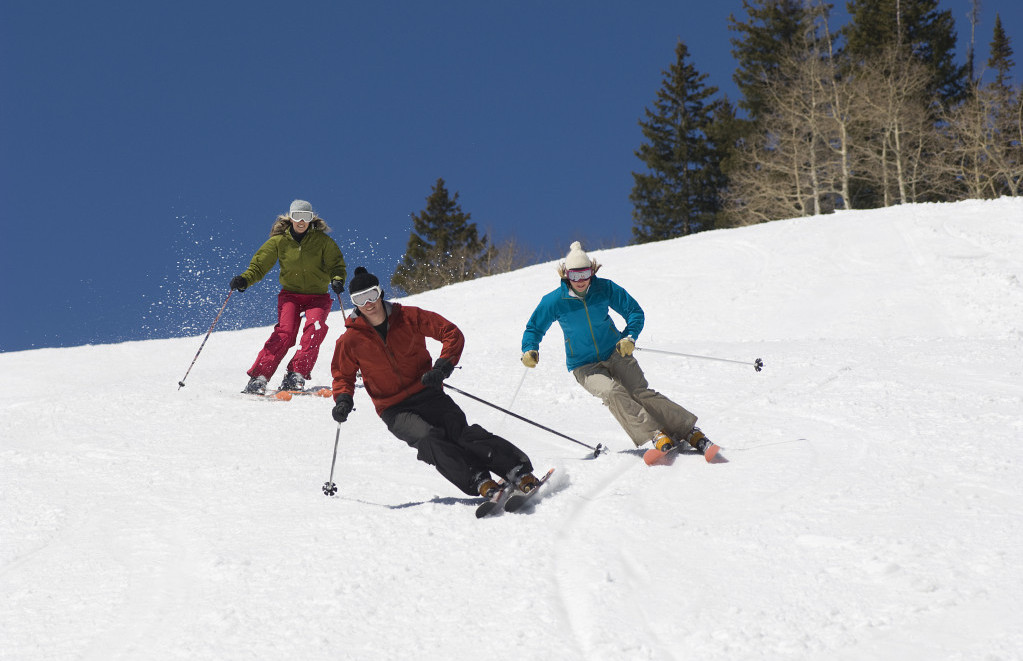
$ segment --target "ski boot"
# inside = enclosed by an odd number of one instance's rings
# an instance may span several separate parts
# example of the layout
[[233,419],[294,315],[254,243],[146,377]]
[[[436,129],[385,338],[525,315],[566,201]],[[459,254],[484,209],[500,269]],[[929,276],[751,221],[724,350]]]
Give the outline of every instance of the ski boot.
[[704,456],[707,462],[711,462],[717,454],[720,448],[706,437],[698,427],[694,427],[692,431],[687,438],[687,442]]
[[305,385],[305,379],[300,373],[288,371],[284,377],[280,386],[279,390],[290,391],[299,391],[304,389]]
[[490,499],[502,488],[497,482],[490,478],[487,478],[480,482],[477,488],[481,496],[486,499]]
[[531,473],[528,473],[521,477],[516,485],[519,491],[525,493],[529,493],[539,486],[540,481],[536,476]]
[[540,480],[528,470],[525,463],[514,468],[508,475],[508,481],[516,486],[518,490],[524,493],[528,493],[535,489],[540,484]]
[[242,392],[246,394],[265,395],[266,391],[267,379],[265,376],[256,376],[251,378]]
[[652,442],[655,449],[661,452],[667,452],[675,447],[676,443],[672,439],[659,430],[653,437]]

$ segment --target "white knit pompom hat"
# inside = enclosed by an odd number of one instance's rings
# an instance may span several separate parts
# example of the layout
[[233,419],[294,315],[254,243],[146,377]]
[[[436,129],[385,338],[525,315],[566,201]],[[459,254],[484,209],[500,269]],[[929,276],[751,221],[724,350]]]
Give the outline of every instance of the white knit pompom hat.
[[565,260],[565,268],[569,270],[575,269],[588,268],[592,266],[592,261],[585,251],[583,250],[580,242],[576,241],[571,244],[569,252]]

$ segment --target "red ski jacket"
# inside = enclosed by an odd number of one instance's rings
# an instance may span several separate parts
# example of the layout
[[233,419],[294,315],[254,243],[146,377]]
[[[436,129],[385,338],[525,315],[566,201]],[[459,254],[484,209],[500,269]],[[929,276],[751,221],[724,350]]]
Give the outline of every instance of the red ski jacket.
[[426,347],[425,339],[429,337],[442,343],[440,356],[456,365],[464,347],[464,337],[457,326],[437,313],[397,303],[385,302],[388,315],[388,327],[385,342],[377,331],[356,310],[345,321],[346,330],[337,341],[331,365],[334,398],[343,393],[354,395],[357,372],[361,372],[366,391],[373,401],[378,415],[388,408],[425,388],[421,382],[422,375],[432,368],[433,361]]

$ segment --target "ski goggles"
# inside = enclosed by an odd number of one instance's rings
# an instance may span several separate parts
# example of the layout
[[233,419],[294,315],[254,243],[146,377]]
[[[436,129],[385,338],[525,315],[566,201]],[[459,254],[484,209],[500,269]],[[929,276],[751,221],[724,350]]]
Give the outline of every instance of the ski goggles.
[[569,269],[567,272],[568,279],[573,282],[578,282],[588,280],[593,276],[593,270],[590,266],[585,268],[575,269]]
[[382,295],[382,288],[378,285],[366,290],[354,293],[350,295],[353,304],[357,307],[361,307],[369,303],[377,301]]
[[314,217],[314,212],[310,211],[293,211],[289,213],[291,220],[298,222],[311,222]]

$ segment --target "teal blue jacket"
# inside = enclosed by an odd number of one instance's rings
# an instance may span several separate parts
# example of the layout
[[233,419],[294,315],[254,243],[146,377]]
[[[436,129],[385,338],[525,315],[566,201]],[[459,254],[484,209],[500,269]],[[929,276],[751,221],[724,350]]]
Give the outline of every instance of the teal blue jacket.
[[[522,351],[538,350],[540,342],[552,324],[556,321],[560,324],[564,337],[567,369],[571,371],[583,365],[606,360],[622,337],[628,336],[637,339],[644,325],[645,316],[638,302],[623,288],[612,281],[594,276],[585,295],[577,295],[567,281],[563,280],[560,287],[543,297],[527,323],[522,339]],[[619,313],[627,324],[623,331],[618,330],[609,314],[609,309]]]

